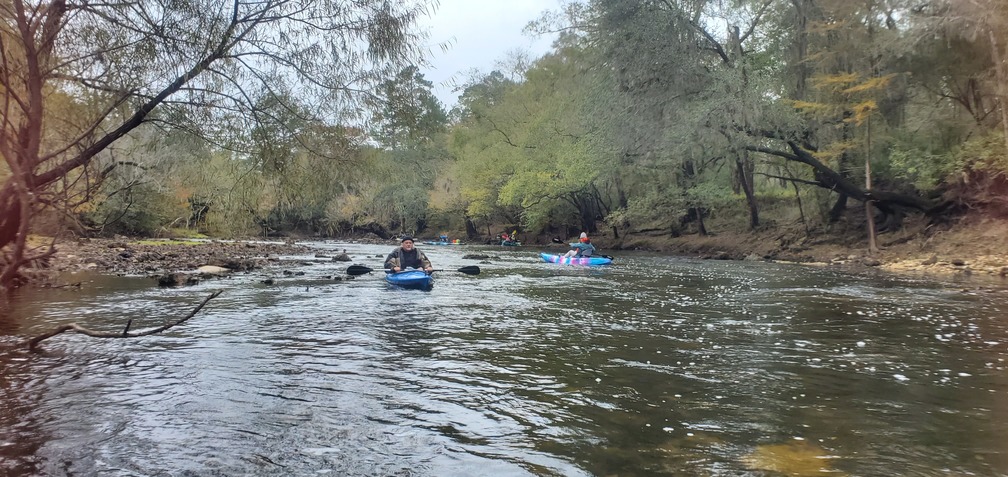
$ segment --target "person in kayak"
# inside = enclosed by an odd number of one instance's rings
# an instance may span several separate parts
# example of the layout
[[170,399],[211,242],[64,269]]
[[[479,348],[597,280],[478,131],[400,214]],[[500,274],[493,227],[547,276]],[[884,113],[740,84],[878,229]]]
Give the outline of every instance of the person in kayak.
[[423,269],[429,274],[433,271],[431,263],[424,253],[414,247],[414,239],[410,236],[403,236],[401,240],[401,246],[392,251],[386,258],[384,267],[395,272],[399,272],[407,268]]
[[565,254],[566,257],[591,257],[597,249],[591,244],[590,239],[584,231],[580,235],[579,242],[570,244],[572,249]]

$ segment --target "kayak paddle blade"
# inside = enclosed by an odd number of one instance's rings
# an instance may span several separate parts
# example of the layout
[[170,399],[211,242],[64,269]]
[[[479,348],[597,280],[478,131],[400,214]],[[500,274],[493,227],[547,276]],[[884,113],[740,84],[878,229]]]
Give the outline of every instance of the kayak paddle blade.
[[347,268],[346,273],[352,276],[361,275],[369,273],[373,271],[371,268],[365,266],[359,265],[352,265]]

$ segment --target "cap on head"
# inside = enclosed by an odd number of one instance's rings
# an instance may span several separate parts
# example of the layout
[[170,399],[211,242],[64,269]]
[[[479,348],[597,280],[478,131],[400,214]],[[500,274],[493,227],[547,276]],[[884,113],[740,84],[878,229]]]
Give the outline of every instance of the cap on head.
[[587,234],[584,232],[581,232],[580,237],[578,238],[583,239],[587,238]]
[[408,241],[413,242],[414,240],[412,236],[406,235],[401,238],[401,242],[405,242]]

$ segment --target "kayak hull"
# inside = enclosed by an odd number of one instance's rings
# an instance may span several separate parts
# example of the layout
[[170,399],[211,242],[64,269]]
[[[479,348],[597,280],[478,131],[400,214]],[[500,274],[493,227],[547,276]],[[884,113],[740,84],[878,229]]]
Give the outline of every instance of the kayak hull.
[[433,277],[422,270],[408,270],[397,273],[391,272],[386,272],[386,281],[391,284],[403,288],[411,289],[428,290],[432,289],[434,281]]
[[458,242],[448,242],[430,241],[426,241],[422,244],[429,245],[441,246],[456,245],[462,245],[462,243]]
[[500,246],[521,246],[521,242],[519,241],[502,241]]
[[564,265],[587,266],[595,266],[608,265],[612,263],[612,259],[601,257],[567,257],[563,255],[540,253],[541,258],[546,262]]

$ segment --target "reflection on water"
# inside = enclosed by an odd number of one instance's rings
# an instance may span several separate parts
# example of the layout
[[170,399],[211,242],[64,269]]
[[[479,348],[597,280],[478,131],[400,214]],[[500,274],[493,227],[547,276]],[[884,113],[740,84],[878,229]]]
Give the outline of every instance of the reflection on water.
[[[489,252],[497,257],[476,277],[442,271],[433,292],[394,289],[377,272],[341,283],[327,279],[347,265],[327,262],[306,268],[306,275],[262,285],[263,274],[250,274],[182,289],[159,289],[146,279],[86,276],[82,289],[24,291],[13,299],[0,322],[3,406],[0,412],[0,475],[109,475],[699,475],[1008,475],[1006,373],[1008,292],[972,291],[916,280],[842,275],[828,270],[749,262],[703,262],[625,253],[613,267],[589,270],[539,263],[534,249]],[[63,323],[77,322],[99,330],[120,330],[130,318],[134,329],[157,326],[185,314],[217,287],[227,289],[194,319],[161,335],[129,340],[100,340],[65,333],[44,343],[45,353],[30,354],[10,346]],[[347,249],[357,263],[377,268],[387,247],[319,243],[320,248]],[[437,267],[449,270],[474,263],[460,257],[470,249],[428,250]]]

